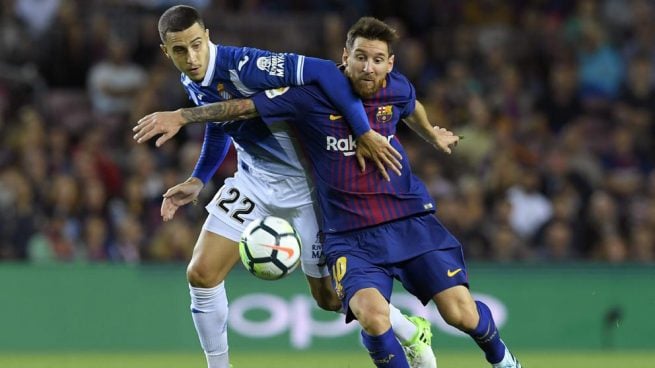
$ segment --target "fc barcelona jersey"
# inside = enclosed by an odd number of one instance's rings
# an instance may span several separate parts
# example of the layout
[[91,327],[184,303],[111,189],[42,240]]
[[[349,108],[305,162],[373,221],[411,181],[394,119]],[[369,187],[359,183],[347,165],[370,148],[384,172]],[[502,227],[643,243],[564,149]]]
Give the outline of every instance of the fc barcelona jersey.
[[400,73],[392,72],[387,77],[382,88],[371,98],[363,101],[371,128],[387,138],[394,148],[401,153],[402,175],[390,174],[391,182],[385,181],[374,165],[368,164],[365,173],[360,169],[355,156],[355,140],[347,124],[320,89],[312,85],[272,90],[252,96],[258,111],[266,124],[274,124],[280,121],[287,121],[297,133],[304,153],[309,159],[323,217],[323,232],[341,232],[363,228],[418,214],[434,212],[435,206],[425,186],[411,171],[407,156],[395,133],[398,122],[412,113],[416,102],[415,91],[410,82]]

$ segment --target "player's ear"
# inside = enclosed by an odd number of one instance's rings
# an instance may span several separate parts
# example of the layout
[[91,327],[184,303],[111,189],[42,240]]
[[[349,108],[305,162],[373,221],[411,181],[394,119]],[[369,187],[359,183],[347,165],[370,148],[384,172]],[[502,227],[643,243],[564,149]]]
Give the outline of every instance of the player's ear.
[[164,44],[160,44],[160,48],[164,54],[167,58],[171,58],[170,57],[168,53],[165,45]]
[[209,39],[209,30],[207,27],[205,30],[205,36],[208,41]]
[[391,55],[388,60],[388,68],[387,73],[390,73],[393,69],[395,57],[395,55]]
[[342,60],[342,64],[345,66],[347,66],[347,62],[348,54],[347,48],[344,47],[343,51]]

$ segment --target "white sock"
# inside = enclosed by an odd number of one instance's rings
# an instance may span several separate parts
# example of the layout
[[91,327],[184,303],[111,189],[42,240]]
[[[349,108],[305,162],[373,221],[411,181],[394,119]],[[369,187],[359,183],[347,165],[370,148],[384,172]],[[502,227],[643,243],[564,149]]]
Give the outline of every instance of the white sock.
[[200,288],[189,286],[191,298],[191,304],[192,318],[202,347],[205,353],[207,360],[208,368],[229,368],[229,361],[227,335],[227,324],[228,304],[223,281],[214,288]]
[[417,327],[402,314],[401,311],[391,304],[389,305],[390,311],[390,319],[393,330],[395,335],[401,343],[405,343],[412,339],[417,331]]

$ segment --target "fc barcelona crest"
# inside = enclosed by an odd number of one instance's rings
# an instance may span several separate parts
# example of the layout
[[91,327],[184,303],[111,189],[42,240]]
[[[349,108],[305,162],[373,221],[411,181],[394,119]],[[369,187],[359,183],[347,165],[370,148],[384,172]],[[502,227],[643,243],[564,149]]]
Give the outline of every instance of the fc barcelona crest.
[[386,106],[381,106],[377,108],[376,118],[377,122],[381,123],[385,123],[391,120],[391,119],[393,115],[393,106],[391,105],[384,105]]

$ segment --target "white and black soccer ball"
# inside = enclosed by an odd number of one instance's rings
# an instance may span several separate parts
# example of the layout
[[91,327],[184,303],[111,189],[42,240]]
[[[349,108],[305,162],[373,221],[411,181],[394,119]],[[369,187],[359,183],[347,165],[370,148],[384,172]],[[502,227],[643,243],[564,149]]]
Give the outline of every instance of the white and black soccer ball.
[[299,264],[301,252],[301,241],[296,231],[289,222],[279,217],[269,216],[255,220],[250,223],[243,232],[239,244],[240,258],[247,270],[259,278],[267,280],[277,280],[291,273]]

